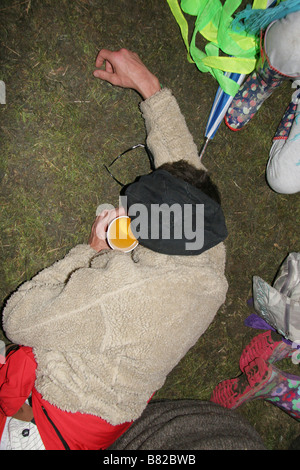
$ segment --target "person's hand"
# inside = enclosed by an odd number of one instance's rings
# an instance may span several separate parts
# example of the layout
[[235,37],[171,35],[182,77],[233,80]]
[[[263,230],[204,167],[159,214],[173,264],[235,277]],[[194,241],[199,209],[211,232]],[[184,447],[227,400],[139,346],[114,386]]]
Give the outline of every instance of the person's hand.
[[117,209],[106,210],[102,211],[100,215],[96,217],[96,218],[92,227],[91,232],[89,239],[89,244],[95,251],[99,252],[104,249],[110,249],[109,245],[107,244],[106,237],[107,228],[111,221],[120,216],[126,215],[125,209],[121,207]]
[[[156,76],[152,74],[142,62],[137,54],[126,49],[121,49],[118,51],[113,51],[102,49],[99,53],[96,60],[96,67],[99,69],[94,71],[94,76],[103,80],[107,81],[113,85],[133,89],[139,93],[145,100],[160,90],[160,83]],[[105,70],[99,70],[103,65],[105,62]]]

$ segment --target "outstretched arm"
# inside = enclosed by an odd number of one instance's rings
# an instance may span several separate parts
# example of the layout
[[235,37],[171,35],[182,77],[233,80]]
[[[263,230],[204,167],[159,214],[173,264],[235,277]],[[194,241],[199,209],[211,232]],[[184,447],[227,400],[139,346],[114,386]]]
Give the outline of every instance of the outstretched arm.
[[103,48],[99,53],[96,60],[96,67],[100,68],[105,64],[105,70],[94,70],[94,76],[103,80],[107,81],[113,85],[136,90],[144,99],[140,106],[145,121],[147,132],[147,145],[154,158],[154,164],[156,168],[165,163],[175,162],[182,159],[193,165],[197,168],[206,170],[199,158],[198,151],[191,134],[187,127],[185,120],[180,110],[177,102],[170,90],[166,89],[157,94],[161,89],[159,81],[156,76],[152,74],[142,62],[137,54],[126,49],[122,49],[118,51],[110,51]]
[[[97,70],[94,71],[94,76],[110,83],[113,85],[125,88],[130,88],[135,90],[142,96],[144,100],[148,98],[160,90],[160,83],[156,76],[152,74],[142,62],[137,54],[126,49],[121,49],[118,51],[111,51],[106,49],[102,49],[97,56],[96,63]],[[105,70],[99,70],[105,64]]]

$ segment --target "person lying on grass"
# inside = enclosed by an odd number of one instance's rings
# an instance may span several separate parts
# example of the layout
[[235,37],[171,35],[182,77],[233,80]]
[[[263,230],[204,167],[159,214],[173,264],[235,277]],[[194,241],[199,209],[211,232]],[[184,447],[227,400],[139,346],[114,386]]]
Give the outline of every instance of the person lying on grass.
[[[122,49],[118,51],[101,50],[97,56],[95,76],[115,86],[136,90],[143,97],[140,106],[147,130],[147,144],[154,158],[154,171],[139,178],[125,188],[127,206],[103,212],[95,219],[88,244],[77,245],[67,255],[26,282],[9,298],[3,312],[3,326],[8,339],[19,346],[12,348],[0,370],[0,407],[3,417],[11,417],[22,407],[28,397],[34,422],[29,424],[38,429],[40,447],[48,449],[106,449],[140,416],[155,392],[162,387],[167,376],[210,325],[226,296],[228,285],[224,272],[226,256],[224,242],[227,232],[218,191],[199,159],[197,149],[175,98],[168,88],[161,89],[159,81],[132,51]],[[138,246],[131,252],[109,249],[105,236],[109,222],[126,211],[134,222],[138,217],[131,208],[138,207],[144,210],[143,226],[137,236]],[[165,204],[157,227],[152,222],[152,207]],[[3,423],[7,446],[21,447],[23,443],[9,441],[9,418]],[[162,233],[169,223],[170,235]],[[151,231],[158,229],[158,235],[151,237]],[[174,208],[174,214],[168,213],[168,208]]]

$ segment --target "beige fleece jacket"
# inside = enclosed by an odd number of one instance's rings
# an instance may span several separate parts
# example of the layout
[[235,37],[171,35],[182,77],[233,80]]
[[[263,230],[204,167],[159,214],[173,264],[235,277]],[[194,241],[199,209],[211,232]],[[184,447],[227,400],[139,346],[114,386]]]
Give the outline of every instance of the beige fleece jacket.
[[[225,261],[225,245],[220,244],[198,256],[171,256],[155,253],[139,245],[131,254],[108,250],[97,253],[87,245],[78,245],[69,252],[66,257],[40,272],[30,281],[23,284],[9,299],[3,313],[3,326],[11,341],[32,347],[37,361],[36,388],[47,401],[66,411],[88,413],[101,417],[114,425],[136,419],[140,416],[152,394],[162,386],[168,374],[206,330],[225,299],[228,285],[224,275]],[[156,165],[182,158],[183,153],[199,166],[197,150],[176,102],[170,91],[165,89],[143,102],[141,106],[148,133],[148,144],[154,156]]]

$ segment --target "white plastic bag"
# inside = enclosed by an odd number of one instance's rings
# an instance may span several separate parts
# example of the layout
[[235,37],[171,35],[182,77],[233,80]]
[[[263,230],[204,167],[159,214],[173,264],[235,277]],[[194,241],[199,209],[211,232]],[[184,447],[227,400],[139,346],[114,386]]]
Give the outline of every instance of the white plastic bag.
[[291,253],[284,261],[280,268],[272,287],[264,281],[259,276],[254,276],[253,281],[253,290],[254,306],[257,313],[272,327],[288,340],[295,341],[300,341],[300,253]]

